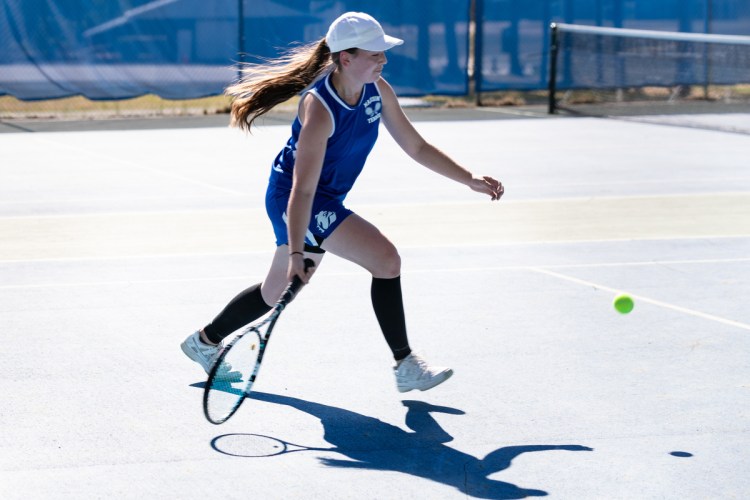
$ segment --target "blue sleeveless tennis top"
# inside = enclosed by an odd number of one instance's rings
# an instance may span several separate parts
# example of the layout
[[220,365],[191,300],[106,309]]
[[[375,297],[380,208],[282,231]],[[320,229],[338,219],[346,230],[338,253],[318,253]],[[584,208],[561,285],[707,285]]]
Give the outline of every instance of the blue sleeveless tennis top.
[[[360,100],[357,105],[351,106],[338,96],[330,80],[332,74],[329,73],[304,94],[310,93],[321,102],[330,114],[333,124],[333,129],[328,139],[321,175],[316,193],[343,201],[364,167],[365,162],[377,139],[382,106],[380,94],[375,83],[369,83],[364,86]],[[286,145],[274,161],[270,178],[270,186],[282,190],[292,190],[292,174],[294,167],[297,145],[301,128],[301,123],[297,115],[292,125],[292,134]]]

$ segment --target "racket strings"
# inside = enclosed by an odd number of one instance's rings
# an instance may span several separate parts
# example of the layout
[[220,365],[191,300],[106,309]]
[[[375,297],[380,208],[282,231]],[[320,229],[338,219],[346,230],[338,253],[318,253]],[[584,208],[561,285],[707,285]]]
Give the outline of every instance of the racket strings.
[[[216,368],[213,376],[209,380],[209,385],[206,394],[206,416],[215,423],[224,421],[232,415],[241,402],[255,378],[255,369],[265,342],[258,331],[251,331],[235,340],[218,361],[221,365]],[[223,364],[233,367],[230,371],[223,371]]]

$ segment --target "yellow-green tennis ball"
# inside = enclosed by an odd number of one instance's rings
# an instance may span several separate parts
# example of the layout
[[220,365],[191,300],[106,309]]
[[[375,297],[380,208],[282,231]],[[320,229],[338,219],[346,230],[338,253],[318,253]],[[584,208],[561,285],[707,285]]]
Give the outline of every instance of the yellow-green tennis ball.
[[633,310],[634,306],[634,302],[632,298],[627,294],[620,294],[615,297],[613,303],[614,307],[619,313],[624,314],[628,314]]

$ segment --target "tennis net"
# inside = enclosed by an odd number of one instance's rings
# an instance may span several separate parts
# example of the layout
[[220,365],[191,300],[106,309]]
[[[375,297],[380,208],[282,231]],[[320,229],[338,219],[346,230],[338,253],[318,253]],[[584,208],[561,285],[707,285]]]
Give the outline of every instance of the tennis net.
[[750,36],[719,35],[599,27],[557,23],[551,26],[549,97],[549,113],[563,111],[574,114],[628,117],[664,117],[664,123],[722,129],[732,132],[750,133],[750,113],[743,117],[727,116],[725,122],[713,116],[708,119],[698,119],[696,115],[736,115],[750,112]]

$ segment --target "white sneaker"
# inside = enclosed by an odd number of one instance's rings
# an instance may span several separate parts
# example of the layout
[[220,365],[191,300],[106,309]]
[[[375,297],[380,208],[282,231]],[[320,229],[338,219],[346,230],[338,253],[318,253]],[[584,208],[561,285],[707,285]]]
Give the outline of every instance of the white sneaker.
[[421,391],[425,391],[434,387],[445,381],[453,375],[452,369],[444,367],[429,367],[425,361],[416,354],[412,353],[401,361],[394,369],[397,385],[399,392],[407,392],[416,389]]
[[[222,344],[212,345],[205,344],[200,338],[200,333],[197,331],[189,336],[182,342],[181,347],[182,351],[192,360],[200,364],[207,373],[210,373],[215,360],[218,356],[222,348]],[[227,372],[231,371],[231,366],[225,362],[221,372]]]

